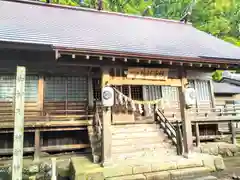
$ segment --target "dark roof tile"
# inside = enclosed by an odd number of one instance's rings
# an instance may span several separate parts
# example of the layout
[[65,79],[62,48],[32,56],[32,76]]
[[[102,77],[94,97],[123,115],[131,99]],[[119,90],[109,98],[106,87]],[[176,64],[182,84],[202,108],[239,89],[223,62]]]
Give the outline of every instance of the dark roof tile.
[[240,48],[216,38],[206,33],[200,31],[187,24],[178,23],[169,21],[157,20],[142,17],[134,18],[132,16],[113,14],[115,13],[94,12],[90,10],[72,9],[67,8],[51,7],[40,5],[6,1],[0,1],[0,41],[8,41],[32,43],[52,45],[58,47],[75,48],[79,49],[84,48],[96,50],[119,51],[132,53],[136,53],[160,55],[188,57],[213,57],[240,60]]

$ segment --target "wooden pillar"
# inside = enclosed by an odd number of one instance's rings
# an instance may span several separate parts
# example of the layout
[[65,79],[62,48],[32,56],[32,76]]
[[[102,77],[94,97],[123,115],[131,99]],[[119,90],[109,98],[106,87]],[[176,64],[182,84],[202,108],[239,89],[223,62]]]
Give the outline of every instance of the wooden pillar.
[[38,82],[38,105],[40,112],[41,115],[44,115],[43,111],[44,109],[44,77],[42,76],[40,76]]
[[[38,107],[40,112],[40,116],[43,116],[44,114],[44,77],[42,76],[40,76],[38,82]],[[40,131],[39,129],[35,129],[34,142],[34,161],[39,161],[40,157]]]
[[37,162],[39,161],[40,157],[40,130],[38,129],[35,130],[34,146],[34,161]]
[[214,109],[216,107],[215,100],[214,92],[214,88],[213,85],[212,80],[209,80],[209,85],[211,98],[212,106]]
[[183,68],[182,69],[181,67],[180,72],[181,85],[179,93],[180,95],[180,105],[181,115],[183,131],[183,135],[184,151],[184,155],[188,157],[189,153],[191,153],[193,146],[192,129],[191,121],[188,117],[188,110],[186,109],[184,96],[185,84],[187,83],[186,74]]
[[24,96],[25,88],[25,83],[26,71],[25,67],[22,67],[18,66],[17,69],[16,82],[15,101],[15,112],[14,127],[14,131],[13,142],[14,140],[13,147],[13,153],[12,172],[12,180],[22,180],[23,159],[23,155],[24,137],[24,106],[25,94]]
[[91,106],[91,109],[94,105],[93,89],[93,84],[92,77],[90,74],[88,77],[88,104],[90,108]]
[[236,145],[237,144],[236,139],[236,133],[235,122],[234,124],[231,120],[230,123],[229,123],[232,136],[231,138],[232,144]]
[[200,145],[200,137],[199,128],[199,124],[197,123],[195,123],[195,127],[196,139],[196,146],[199,147]]
[[[196,105],[194,108],[196,108],[196,111],[194,112],[196,116],[199,111],[199,100],[196,96]],[[197,82],[196,80],[193,80],[194,87],[193,88],[195,89],[196,95],[197,97],[198,95],[198,90],[196,86]]]
[[[146,101],[148,100],[148,89],[149,87],[145,85],[144,85],[142,89],[143,89],[143,100]],[[150,113],[149,108],[147,104],[145,104],[144,106],[143,104],[144,113],[146,117],[150,116]]]
[[[112,158],[112,139],[111,124],[111,120],[112,116],[111,112],[111,108],[103,108],[103,112],[102,133],[102,158],[103,166],[107,166],[111,164]],[[110,69],[106,67],[105,67],[103,68],[102,69],[102,87],[104,87],[109,80],[110,78],[109,71]]]

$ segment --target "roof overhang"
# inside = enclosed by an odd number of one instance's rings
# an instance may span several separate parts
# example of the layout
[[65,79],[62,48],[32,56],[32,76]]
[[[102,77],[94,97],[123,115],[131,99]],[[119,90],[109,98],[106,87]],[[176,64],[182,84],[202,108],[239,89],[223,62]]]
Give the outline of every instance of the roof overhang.
[[190,57],[170,56],[150,54],[138,53],[125,52],[119,51],[112,51],[92,49],[79,49],[64,47],[59,47],[48,44],[41,44],[25,42],[9,41],[0,41],[0,49],[7,49],[28,50],[47,51],[51,51],[55,52],[55,59],[57,60],[63,55],[70,55],[73,59],[77,56],[85,56],[87,60],[92,57],[99,58],[99,60],[110,59],[113,61],[124,61],[125,63],[130,62],[135,62],[137,63],[146,62],[149,64],[156,64],[171,65],[184,66],[202,68],[212,68],[221,69],[219,68],[228,69],[240,67],[240,61],[229,59],[224,59],[204,57],[195,57],[197,58]]
[[41,44],[25,42],[13,41],[9,41],[1,40],[0,38],[0,49],[8,49],[25,50],[29,50],[46,51],[53,51],[53,46],[48,44]]
[[172,56],[158,55],[151,54],[137,53],[126,52],[116,51],[99,50],[95,49],[96,50],[90,49],[78,49],[62,47],[53,47],[54,51],[55,49],[55,54],[56,60],[63,55],[70,55],[73,59],[77,56],[86,56],[86,59],[90,59],[90,57],[98,57],[100,61],[101,60],[105,58],[109,59],[110,58],[114,61],[117,59],[125,61],[123,62],[134,61],[138,63],[142,61],[146,61],[150,64],[153,63],[164,64],[173,65],[201,67],[214,68],[218,68],[216,69],[222,68],[226,69],[240,67],[240,61],[229,59],[210,58],[208,57],[195,57],[197,58],[189,57]]

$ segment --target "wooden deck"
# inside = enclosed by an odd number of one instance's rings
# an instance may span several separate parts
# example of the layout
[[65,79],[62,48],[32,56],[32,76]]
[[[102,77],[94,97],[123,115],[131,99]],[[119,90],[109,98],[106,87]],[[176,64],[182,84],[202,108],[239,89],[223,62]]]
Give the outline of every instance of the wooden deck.
[[[87,126],[92,125],[91,120],[93,116],[92,110],[88,108],[86,102],[44,102],[42,107],[36,102],[25,102],[24,132],[24,153],[33,153],[37,148],[39,152],[52,152],[71,151],[83,149],[90,148]],[[8,155],[12,154],[12,150],[14,126],[14,108],[13,103],[9,102],[0,102],[0,121],[1,125],[0,132],[0,155]]]

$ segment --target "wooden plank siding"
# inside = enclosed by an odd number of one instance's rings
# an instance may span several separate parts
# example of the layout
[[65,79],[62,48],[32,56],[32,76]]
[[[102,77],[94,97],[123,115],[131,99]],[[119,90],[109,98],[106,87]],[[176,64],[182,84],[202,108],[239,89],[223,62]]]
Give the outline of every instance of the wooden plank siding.
[[[71,119],[82,120],[80,119],[86,120],[87,111],[88,89],[86,77],[64,77],[64,83],[61,85],[62,81],[58,81],[60,77],[55,77],[56,81],[55,84],[51,82],[45,82],[50,77],[36,76],[29,76],[29,74],[26,78],[25,103],[25,121],[67,120],[73,120]],[[13,122],[14,118],[14,104],[13,100],[15,88],[15,77],[12,75],[0,75],[0,122]]]
[[[88,94],[87,77],[78,76],[60,77],[62,76],[53,77],[58,80],[53,83],[46,82],[46,79],[53,78],[49,76],[44,76],[28,75],[26,79],[25,103],[24,132],[24,153],[31,153],[35,151],[35,156],[37,159],[40,151],[52,152],[85,149],[90,147],[88,135],[87,126],[90,125],[88,121],[92,116],[88,110]],[[0,155],[10,155],[12,152],[14,116],[14,108],[13,95],[15,87],[15,79],[14,75],[0,75],[0,79],[2,82],[0,85],[0,120],[1,124],[0,135]],[[62,81],[58,79],[64,79],[64,84]]]

